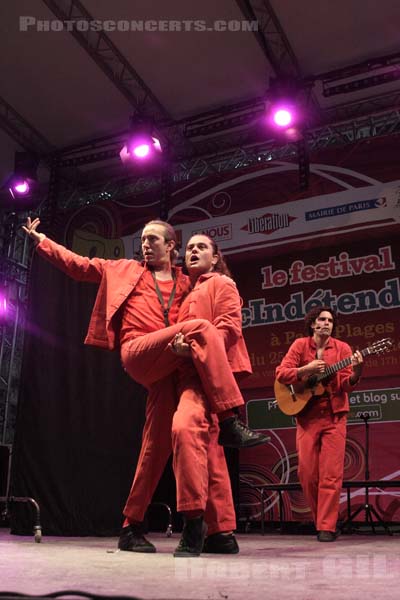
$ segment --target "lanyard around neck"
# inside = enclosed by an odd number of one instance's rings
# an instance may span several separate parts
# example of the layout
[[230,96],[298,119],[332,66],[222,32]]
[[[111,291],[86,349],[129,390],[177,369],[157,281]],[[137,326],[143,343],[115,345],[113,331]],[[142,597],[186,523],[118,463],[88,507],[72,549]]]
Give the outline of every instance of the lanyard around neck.
[[155,284],[156,293],[162,309],[163,313],[165,326],[167,327],[170,325],[169,318],[169,312],[176,293],[176,279],[174,271],[172,275],[174,283],[167,305],[165,307],[164,299],[156,278],[155,272],[151,271]]

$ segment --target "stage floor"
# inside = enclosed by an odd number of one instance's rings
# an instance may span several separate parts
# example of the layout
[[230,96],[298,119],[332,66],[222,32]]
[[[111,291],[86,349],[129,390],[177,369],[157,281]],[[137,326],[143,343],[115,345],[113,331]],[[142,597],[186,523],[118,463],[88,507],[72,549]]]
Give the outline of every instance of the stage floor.
[[117,538],[83,538],[43,537],[42,543],[34,543],[33,538],[10,535],[8,529],[0,529],[0,592],[20,593],[40,595],[63,590],[78,590],[88,593],[118,597],[125,596],[142,599],[167,600],[237,600],[245,598],[270,598],[308,600],[375,599],[398,599],[400,582],[400,542],[398,533],[392,536],[367,534],[342,535],[335,543],[319,543],[314,536],[267,534],[263,536],[258,533],[237,535],[241,551],[237,556],[203,555],[198,558],[173,558],[172,553],[179,540],[178,532],[169,538],[160,533],[147,535],[157,546],[157,554],[141,554],[116,551]]

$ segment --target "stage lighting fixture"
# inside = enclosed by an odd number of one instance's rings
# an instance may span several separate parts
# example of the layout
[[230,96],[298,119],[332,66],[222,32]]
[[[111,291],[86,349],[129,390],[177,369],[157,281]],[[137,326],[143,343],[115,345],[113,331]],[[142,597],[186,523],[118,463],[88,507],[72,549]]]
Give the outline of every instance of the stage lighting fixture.
[[281,127],[287,128],[291,124],[293,120],[293,115],[292,110],[287,107],[283,106],[277,106],[273,108],[273,113],[272,117],[274,122],[276,126]]
[[274,135],[284,139],[286,142],[296,142],[302,138],[301,116],[301,112],[296,103],[287,99],[281,100],[271,102],[267,114],[267,125],[270,130],[274,132]]
[[39,162],[38,157],[27,152],[15,152],[14,171],[8,181],[8,189],[11,196],[18,204],[22,208],[29,208],[33,201],[34,192],[37,190],[37,170]]
[[7,297],[5,289],[2,287],[0,287],[0,326],[2,326],[6,324],[8,319],[8,308]]
[[137,164],[153,160],[162,153],[162,149],[160,141],[154,131],[154,127],[151,121],[141,120],[143,119],[132,118],[131,123],[131,131],[126,143],[121,150],[120,157],[123,163],[133,163]]
[[20,178],[14,177],[10,184],[9,190],[13,198],[15,199],[19,197],[28,195],[31,189],[31,184],[29,180]]
[[323,90],[322,92],[324,97],[328,97],[341,94],[351,93],[392,82],[400,79],[400,68],[398,67],[391,70],[375,74],[367,77],[345,81],[338,82],[338,80],[334,81],[323,82]]
[[268,102],[266,116],[267,126],[278,135],[289,141],[297,141],[301,136],[301,129],[302,113],[298,99],[301,90],[296,81],[284,81],[273,79],[272,78],[268,92]]

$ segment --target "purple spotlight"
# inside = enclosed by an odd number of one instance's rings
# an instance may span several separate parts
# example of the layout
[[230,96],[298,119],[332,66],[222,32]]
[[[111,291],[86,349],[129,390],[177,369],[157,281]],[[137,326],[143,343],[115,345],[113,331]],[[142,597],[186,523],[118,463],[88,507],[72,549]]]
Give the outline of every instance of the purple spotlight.
[[20,194],[24,194],[28,193],[30,188],[28,183],[25,179],[25,181],[18,183],[14,186],[14,190],[18,193]]
[[0,295],[0,326],[5,324],[7,321],[7,312],[8,314],[7,305],[7,299],[5,294],[1,290]]
[[147,143],[138,143],[140,144],[134,146],[131,151],[137,158],[142,159],[143,159],[149,156],[150,152],[151,149],[149,144]]
[[120,157],[123,163],[134,163],[140,161],[145,161],[154,158],[154,156],[161,154],[162,150],[160,142],[157,138],[150,136],[136,136],[132,137],[122,149],[120,153]]
[[293,119],[293,115],[292,111],[285,107],[279,107],[273,111],[273,120],[276,126],[283,128],[288,127],[292,123]]
[[28,180],[24,179],[20,179],[20,180],[15,179],[12,183],[9,189],[9,190],[14,199],[15,198],[28,195],[30,191],[30,186]]

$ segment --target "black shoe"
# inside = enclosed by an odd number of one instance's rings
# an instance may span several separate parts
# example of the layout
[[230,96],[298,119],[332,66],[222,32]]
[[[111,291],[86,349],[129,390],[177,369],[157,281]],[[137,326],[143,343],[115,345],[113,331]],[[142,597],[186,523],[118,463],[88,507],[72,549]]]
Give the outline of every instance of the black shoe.
[[231,417],[225,420],[224,420],[219,423],[220,431],[218,441],[220,445],[227,447],[239,448],[256,446],[270,441],[270,437],[260,433],[255,432],[249,428],[236,417]]
[[184,526],[179,544],[174,552],[174,557],[198,557],[202,551],[207,530],[207,526],[204,522],[203,517],[198,517],[193,519],[184,519]]
[[203,553],[231,554],[237,554],[239,551],[239,547],[236,539],[233,533],[226,534],[220,533],[216,533],[206,537],[203,548]]
[[335,532],[323,530],[318,532],[317,537],[318,541],[323,542],[334,542],[337,538],[337,533]]
[[152,543],[143,536],[143,525],[139,523],[134,525],[130,525],[122,528],[118,543],[118,548],[121,550],[126,551],[146,553],[156,553],[156,548]]

